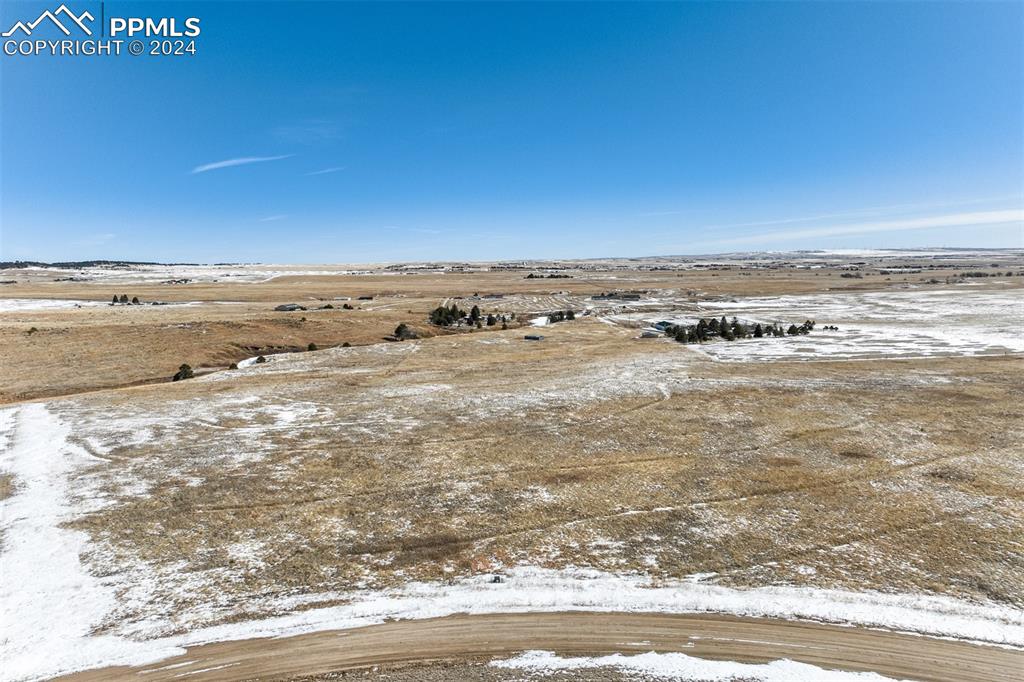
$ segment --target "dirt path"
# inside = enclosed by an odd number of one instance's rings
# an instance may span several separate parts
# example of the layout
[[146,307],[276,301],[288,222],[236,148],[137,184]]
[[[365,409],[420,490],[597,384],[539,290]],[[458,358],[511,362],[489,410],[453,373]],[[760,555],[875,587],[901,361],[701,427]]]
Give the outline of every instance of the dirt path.
[[969,681],[992,680],[1016,681],[1024,678],[1024,652],[995,647],[874,630],[800,622],[707,615],[636,614],[571,612],[479,615],[459,615],[436,619],[399,621],[357,629],[323,632],[278,639],[258,639],[208,644],[191,648],[183,655],[140,668],[106,668],[60,678],[69,682],[139,679],[154,682],[168,680],[211,681],[281,679],[376,666],[488,659],[530,649],[549,649],[567,655],[611,653],[680,652],[705,658],[754,663],[786,658],[827,668],[874,672],[899,679]]

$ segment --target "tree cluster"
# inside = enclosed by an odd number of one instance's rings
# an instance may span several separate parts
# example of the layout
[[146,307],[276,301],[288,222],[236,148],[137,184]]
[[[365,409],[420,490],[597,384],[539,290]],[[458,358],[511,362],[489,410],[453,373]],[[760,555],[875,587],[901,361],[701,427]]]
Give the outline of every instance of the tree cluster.
[[455,326],[461,323],[481,328],[485,325],[494,326],[500,322],[506,328],[508,319],[515,319],[514,313],[509,318],[504,315],[484,314],[476,304],[468,312],[460,309],[454,303],[447,307],[441,305],[430,312],[429,319],[430,323],[435,326]]
[[429,318],[431,324],[438,326],[451,326],[456,324],[462,319],[467,316],[466,312],[459,309],[457,305],[453,303],[448,307],[440,306],[431,311]]
[[752,327],[734,318],[730,321],[724,316],[719,319],[700,319],[695,325],[669,325],[664,333],[681,343],[701,343],[716,338],[732,341],[736,339],[782,337],[786,335],[808,334],[815,326],[814,320],[807,320],[801,325],[791,325],[785,331],[780,323],[765,325],[756,322]]
[[565,321],[570,321],[575,320],[575,312],[572,310],[566,310],[564,311],[558,311],[551,313],[547,316],[549,323],[555,323]]
[[112,298],[111,305],[124,304],[140,305],[141,303],[137,296],[132,297],[130,301],[126,294],[121,294],[120,296],[114,295]]

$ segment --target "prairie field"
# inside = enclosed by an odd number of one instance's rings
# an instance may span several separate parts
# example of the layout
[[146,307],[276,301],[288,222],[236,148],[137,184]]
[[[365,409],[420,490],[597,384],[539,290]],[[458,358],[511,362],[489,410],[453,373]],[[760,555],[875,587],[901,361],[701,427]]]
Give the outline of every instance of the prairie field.
[[[78,642],[81,648],[45,668],[53,674],[152,657],[146,643],[195,642],[343,626],[327,615],[389,595],[423,599],[464,587],[515,610],[578,608],[641,609],[612,590],[573,603],[567,579],[632,581],[628,590],[696,590],[703,610],[848,622],[1016,645],[1024,629],[1024,451],[1024,259],[1012,253],[995,268],[1011,275],[965,280],[958,273],[983,267],[966,256],[954,263],[903,257],[897,275],[858,265],[855,279],[843,258],[811,269],[799,263],[728,261],[706,269],[617,262],[552,264],[514,270],[325,272],[326,267],[221,278],[199,270],[191,283],[161,285],[149,273],[67,282],[42,271],[6,271],[0,304],[0,432],[5,604],[20,624],[5,633],[17,665],[31,673],[33,651]],[[660,321],[687,323],[718,315],[766,324],[816,322],[808,335],[688,344],[642,332]],[[921,627],[856,608],[790,613],[781,601],[803,595],[841,601],[865,594],[888,605],[921,604],[955,618]],[[506,324],[441,328],[427,322],[432,308],[453,303],[505,318]],[[45,627],[68,602],[81,605],[58,629]],[[182,362],[196,369],[195,379],[168,381]],[[548,312],[574,310],[575,320],[547,323]],[[420,338],[388,340],[401,322]],[[108,305],[122,293],[140,298],[141,305]],[[781,589],[763,603],[741,597]],[[275,311],[284,303],[299,303],[307,310]],[[532,271],[568,277],[526,279]]]

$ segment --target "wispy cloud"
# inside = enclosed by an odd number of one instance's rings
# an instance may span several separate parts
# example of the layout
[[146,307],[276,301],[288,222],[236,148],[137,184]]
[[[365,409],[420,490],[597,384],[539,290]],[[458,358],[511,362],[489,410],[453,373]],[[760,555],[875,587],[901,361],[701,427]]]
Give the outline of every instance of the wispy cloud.
[[262,157],[242,157],[224,160],[201,165],[194,168],[191,172],[193,174],[203,173],[208,171],[244,165],[280,160],[292,157],[292,154],[285,155]]
[[306,176],[314,176],[327,174],[334,173],[339,171],[344,170],[345,167],[332,167],[326,168],[319,170],[305,173]]
[[983,226],[1016,223],[1024,223],[1024,209],[999,210],[949,214],[907,219],[824,226],[806,229],[767,232],[717,240],[708,243],[723,245],[729,245],[784,241],[811,238],[891,232],[950,227]]
[[289,217],[284,214],[275,214],[277,215],[272,215],[264,217],[259,219],[258,222],[270,222],[283,220]]

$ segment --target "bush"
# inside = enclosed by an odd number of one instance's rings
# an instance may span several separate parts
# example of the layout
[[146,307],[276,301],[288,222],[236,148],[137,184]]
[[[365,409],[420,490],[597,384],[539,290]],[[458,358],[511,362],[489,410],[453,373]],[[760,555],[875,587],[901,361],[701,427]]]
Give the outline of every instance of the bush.
[[228,369],[231,370],[236,370],[239,368],[238,367],[237,363],[234,363],[234,362],[230,364]]
[[266,357],[262,355],[261,355],[256,358],[255,363],[256,364],[260,364],[267,363],[268,361]]
[[194,373],[190,365],[186,364],[182,364],[179,368],[178,372],[172,376],[172,381],[178,381],[186,379],[194,378]]
[[419,338],[418,334],[404,323],[400,323],[395,329],[393,334],[395,338],[400,341],[410,339],[415,339]]
[[318,347],[316,343],[310,342],[307,347],[307,351],[317,351]]
[[347,341],[342,344],[343,349],[344,348],[348,348],[351,347],[351,344]]
[[131,303],[134,305],[139,305],[140,301],[138,297],[136,296],[135,296],[131,299]]

